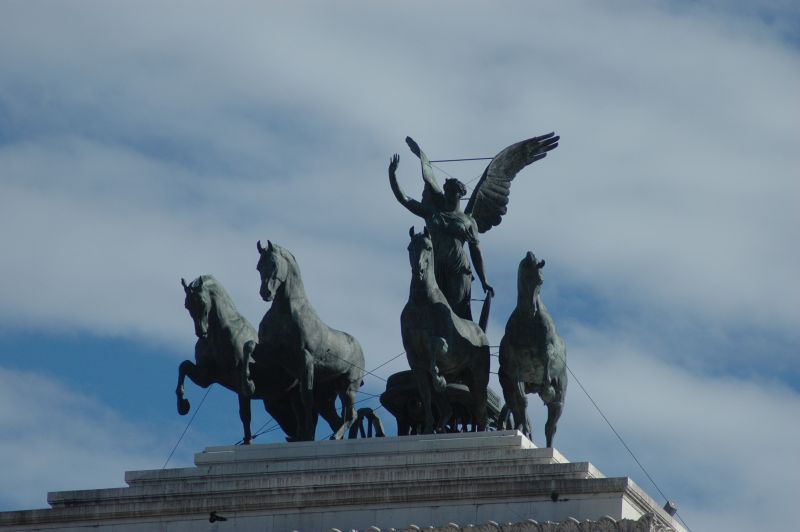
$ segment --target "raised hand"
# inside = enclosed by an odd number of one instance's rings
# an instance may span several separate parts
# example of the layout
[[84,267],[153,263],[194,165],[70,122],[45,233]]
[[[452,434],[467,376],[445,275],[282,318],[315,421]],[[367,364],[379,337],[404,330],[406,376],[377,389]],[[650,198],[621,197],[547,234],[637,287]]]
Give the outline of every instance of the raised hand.
[[395,172],[399,164],[399,156],[398,154],[394,154],[391,158],[390,160],[389,171],[390,174],[394,175]]
[[493,298],[495,294],[494,291],[493,287],[492,287],[487,283],[482,283],[482,287],[485,293]]
[[421,150],[418,144],[410,137],[406,137],[406,142],[410,149],[415,155],[419,157],[421,152]]

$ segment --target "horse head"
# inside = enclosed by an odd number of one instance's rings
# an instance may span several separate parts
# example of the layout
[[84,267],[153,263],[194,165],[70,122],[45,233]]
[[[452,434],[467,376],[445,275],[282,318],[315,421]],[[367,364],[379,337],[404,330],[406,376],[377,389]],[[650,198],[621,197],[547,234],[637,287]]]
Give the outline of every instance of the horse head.
[[409,232],[411,240],[408,246],[410,264],[412,271],[412,280],[421,281],[425,281],[428,276],[432,275],[433,255],[433,247],[431,238],[427,226],[420,234],[415,234],[413,225]]
[[185,307],[189,312],[194,322],[195,329],[195,333],[198,338],[205,338],[208,334],[209,315],[212,305],[212,299],[208,289],[207,282],[213,279],[209,276],[200,276],[187,285],[182,277],[181,282],[185,292]]
[[261,279],[260,294],[264,301],[269,302],[274,299],[278,291],[285,282],[287,277],[288,269],[286,261],[281,255],[279,246],[274,246],[269,239],[267,248],[263,248],[259,239],[257,246],[260,256],[257,267]]
[[542,271],[545,265],[545,260],[538,261],[535,255],[529,250],[526,255],[520,262],[518,270],[518,283],[521,287],[524,284],[532,289],[542,285],[544,280]]

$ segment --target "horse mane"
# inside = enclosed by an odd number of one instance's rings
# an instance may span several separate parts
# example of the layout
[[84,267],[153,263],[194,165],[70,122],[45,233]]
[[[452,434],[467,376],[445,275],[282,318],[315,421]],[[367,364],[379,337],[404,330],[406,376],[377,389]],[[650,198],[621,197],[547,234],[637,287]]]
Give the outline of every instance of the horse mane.
[[290,262],[290,264],[295,271],[299,272],[299,266],[297,261],[293,254],[287,249],[283,247],[273,243],[272,246],[279,256]]
[[189,284],[189,288],[196,291],[201,290],[206,291],[211,297],[216,304],[218,308],[223,307],[227,307],[237,315],[240,316],[232,299],[223,286],[213,275],[207,274],[201,276],[194,280]]

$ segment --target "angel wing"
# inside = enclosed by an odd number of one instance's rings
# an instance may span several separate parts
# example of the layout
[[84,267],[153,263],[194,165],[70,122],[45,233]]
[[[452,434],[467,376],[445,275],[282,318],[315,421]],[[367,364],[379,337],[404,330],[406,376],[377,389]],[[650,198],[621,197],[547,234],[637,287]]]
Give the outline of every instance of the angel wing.
[[545,157],[547,152],[557,148],[560,137],[551,132],[545,135],[521,141],[506,148],[496,155],[486,168],[480,180],[476,186],[465,209],[465,213],[470,214],[476,222],[480,233],[484,233],[501,222],[502,217],[507,211],[511,182],[520,170],[534,162]]

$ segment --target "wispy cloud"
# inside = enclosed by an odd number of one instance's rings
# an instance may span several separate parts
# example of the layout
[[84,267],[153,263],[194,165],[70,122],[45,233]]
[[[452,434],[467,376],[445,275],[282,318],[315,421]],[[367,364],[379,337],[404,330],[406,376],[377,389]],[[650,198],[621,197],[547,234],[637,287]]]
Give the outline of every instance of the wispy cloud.
[[121,419],[120,415],[104,406],[95,399],[70,389],[58,381],[32,372],[10,370],[0,367],[0,450],[6,458],[3,462],[4,473],[0,482],[0,506],[6,509],[16,509],[46,506],[46,491],[99,488],[124,485],[123,476],[125,469],[156,468],[164,446],[156,443],[151,433],[141,427]]
[[[630,337],[584,329],[571,332],[571,365],[574,372],[667,496],[675,499],[692,530],[711,530],[726,526],[733,530],[780,530],[785,527],[784,508],[790,507],[794,473],[800,465],[796,450],[800,429],[791,421],[800,404],[800,395],[775,379],[755,380],[721,376],[709,377],[665,362],[654,353],[659,347]],[[568,407],[557,438],[557,446],[571,458],[595,455],[600,448],[609,453],[601,470],[608,475],[631,475],[647,491],[657,497],[657,491],[620,444],[574,380],[570,384]],[[537,428],[541,434],[543,409],[536,406],[530,409],[539,421]]]

